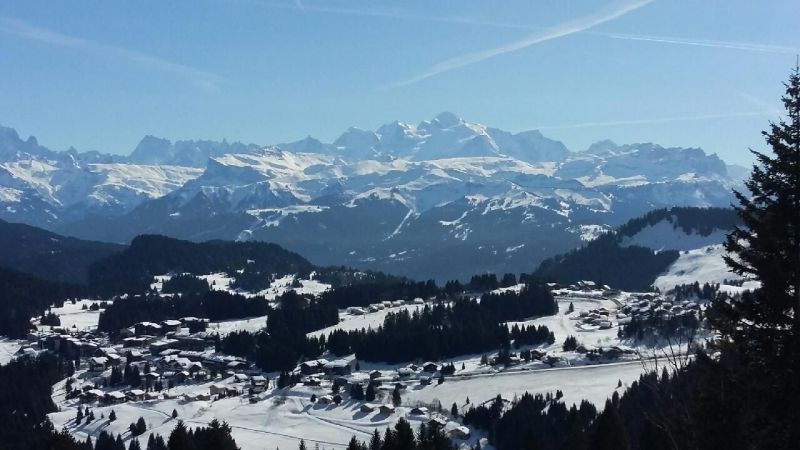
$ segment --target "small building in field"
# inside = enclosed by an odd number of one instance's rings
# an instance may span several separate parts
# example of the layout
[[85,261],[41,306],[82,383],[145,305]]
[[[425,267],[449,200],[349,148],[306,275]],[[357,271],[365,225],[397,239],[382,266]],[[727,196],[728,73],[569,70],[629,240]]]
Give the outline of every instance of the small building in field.
[[164,333],[173,332],[177,332],[178,330],[181,326],[181,321],[177,320],[165,320],[161,322],[162,329]]
[[439,370],[439,366],[435,363],[431,362],[427,362],[422,365],[423,372],[435,372]]
[[266,391],[269,386],[269,382],[264,376],[260,375],[252,376],[250,380],[251,382],[251,392],[255,394],[261,393]]
[[427,407],[423,407],[419,406],[421,407],[415,407],[410,410],[410,414],[413,415],[427,415],[429,411]]
[[366,413],[370,413],[376,410],[378,406],[370,403],[365,403],[360,406],[360,411]]
[[380,413],[383,414],[390,415],[394,413],[395,411],[395,406],[391,404],[384,404],[380,406]]
[[468,427],[464,426],[459,426],[454,428],[448,432],[449,436],[456,439],[465,440],[470,437],[470,431]]
[[112,391],[114,392],[109,392],[105,394],[104,399],[105,402],[111,404],[123,403],[126,399],[126,395],[122,392],[118,391]]
[[322,367],[326,375],[349,375],[352,371],[351,365],[348,361],[344,360],[338,360],[334,361],[331,361],[327,363]]
[[447,425],[447,421],[443,419],[440,417],[434,417],[427,422],[428,427],[434,429],[442,429]]
[[318,373],[322,370],[324,363],[318,360],[310,360],[301,363],[299,367],[302,374],[307,375]]
[[134,389],[127,391],[125,394],[128,400],[131,401],[143,401],[145,397],[145,393],[143,390],[139,389]]
[[107,367],[108,362],[108,358],[101,356],[97,356],[89,358],[89,370],[92,372],[100,372],[104,371]]
[[225,385],[214,383],[209,388],[209,394],[212,396],[216,395],[219,396],[224,396],[227,394],[226,387]]

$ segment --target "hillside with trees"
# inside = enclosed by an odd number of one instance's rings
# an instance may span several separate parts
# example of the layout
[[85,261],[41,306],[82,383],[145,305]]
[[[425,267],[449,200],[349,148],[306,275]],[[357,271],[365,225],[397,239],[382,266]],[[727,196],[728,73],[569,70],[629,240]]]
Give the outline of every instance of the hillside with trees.
[[33,317],[42,315],[49,309],[51,305],[60,306],[65,299],[78,296],[84,294],[84,289],[80,286],[65,283],[45,281],[35,276],[11,270],[0,268],[0,335],[16,338],[24,337],[32,327],[30,320]]
[[94,263],[89,270],[89,283],[92,288],[103,295],[142,293],[148,291],[154,276],[170,273],[206,274],[216,272],[234,273],[239,270],[247,268],[264,276],[292,274],[307,275],[314,269],[313,265],[305,259],[274,244],[259,242],[241,242],[211,241],[199,243],[180,240],[157,235],[143,235],[135,238],[124,251]]
[[29,225],[0,221],[0,266],[21,272],[29,273],[46,280],[82,284],[87,281],[89,265],[99,260],[122,251],[125,247],[120,245],[89,241],[63,236]]

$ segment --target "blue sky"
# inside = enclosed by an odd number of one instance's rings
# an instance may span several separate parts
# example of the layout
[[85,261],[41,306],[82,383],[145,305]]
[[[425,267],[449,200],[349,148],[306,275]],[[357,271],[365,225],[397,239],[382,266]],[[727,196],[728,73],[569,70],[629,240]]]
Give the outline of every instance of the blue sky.
[[652,141],[663,145],[699,146],[733,163],[749,163],[748,147],[763,148],[760,130],[779,116],[782,85],[800,52],[800,8],[795,0],[760,2],[731,0],[507,1],[466,1],[228,0],[48,1],[0,1],[0,124],[15,127],[23,135],[35,134],[45,146],[128,154],[145,133],[175,139],[226,139],[264,144],[298,140],[309,134],[329,143],[350,125],[373,129],[394,119],[415,123],[447,110],[471,120],[513,131],[537,128],[576,151],[606,137],[621,143]]

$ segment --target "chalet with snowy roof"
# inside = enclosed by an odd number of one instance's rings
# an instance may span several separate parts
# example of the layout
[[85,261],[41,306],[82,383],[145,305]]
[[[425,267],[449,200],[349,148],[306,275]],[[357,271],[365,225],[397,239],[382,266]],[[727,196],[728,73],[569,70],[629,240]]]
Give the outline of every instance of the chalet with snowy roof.
[[101,372],[105,370],[108,364],[108,358],[99,356],[89,358],[89,370],[92,372]]
[[429,428],[438,429],[442,429],[447,425],[447,421],[443,419],[440,417],[435,417],[430,419],[427,423],[427,424]]
[[142,336],[146,335],[153,336],[158,336],[163,334],[163,329],[161,325],[156,323],[150,322],[141,322],[134,325],[134,331],[136,336]]
[[345,360],[336,360],[328,362],[323,366],[323,370],[326,375],[349,375],[352,370],[351,366],[349,362]]
[[300,372],[305,375],[308,375],[320,372],[325,364],[325,361],[317,360],[311,360],[303,362],[299,365]]
[[227,391],[226,390],[226,386],[222,384],[217,383],[213,383],[209,388],[209,391],[210,395],[225,396]]
[[180,320],[165,320],[161,322],[162,331],[163,333],[176,332],[178,331],[182,324]]
[[302,380],[304,386],[320,386],[321,382],[319,378],[315,377],[308,377]]
[[129,337],[122,339],[122,343],[124,347],[139,347],[144,348],[148,346],[151,342],[155,341],[155,338],[146,336],[139,336],[135,337]]
[[435,363],[431,362],[425,362],[422,366],[422,370],[425,372],[435,372],[439,370],[439,366]]
[[126,397],[124,393],[119,391],[107,392],[104,397],[104,401],[109,404],[114,404],[121,403],[126,401]]
[[264,392],[268,389],[269,385],[269,381],[262,375],[252,376],[250,380],[251,382],[251,389],[250,387],[251,392],[255,394]]
[[369,403],[365,403],[360,406],[359,410],[364,413],[370,413],[375,411],[378,407],[377,405]]
[[469,439],[470,435],[470,431],[468,427],[464,426],[459,426],[449,430],[448,434],[451,438],[463,440]]
[[174,339],[165,339],[153,342],[149,346],[150,352],[154,355],[160,354],[163,350],[174,349],[178,346],[178,341]]
[[143,390],[139,389],[131,389],[133,390],[126,391],[125,394],[128,400],[131,401],[143,401],[145,397],[145,393]]
[[101,390],[97,389],[90,389],[83,394],[85,394],[85,398],[90,401],[92,400],[96,400],[104,397],[105,393]]

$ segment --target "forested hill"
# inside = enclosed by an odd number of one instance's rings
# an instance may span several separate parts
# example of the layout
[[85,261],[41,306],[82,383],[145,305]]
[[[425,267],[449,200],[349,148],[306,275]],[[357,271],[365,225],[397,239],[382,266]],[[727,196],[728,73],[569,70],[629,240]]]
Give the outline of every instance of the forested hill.
[[730,230],[741,223],[741,220],[732,208],[707,208],[675,207],[654,210],[640,217],[632,219],[617,229],[616,234],[620,236],[632,237],[648,226],[653,226],[663,221],[671,224],[675,229],[679,229],[686,234],[697,234],[703,236],[708,236],[716,230]]
[[[574,283],[581,280],[590,280],[625,290],[648,290],[657,277],[679,258],[679,250],[683,250],[688,241],[700,246],[710,243],[721,243],[722,236],[739,222],[733,209],[713,208],[672,208],[655,210],[641,217],[633,219],[611,232],[605,234],[579,248],[544,261],[535,272],[535,276],[563,283]],[[649,246],[657,240],[658,246]],[[654,228],[660,224],[662,228]]]
[[30,321],[31,317],[42,315],[53,303],[57,305],[67,298],[83,294],[83,288],[79,286],[65,283],[46,281],[35,276],[0,267],[0,335],[16,338],[24,337],[31,327]]
[[241,271],[245,277],[254,278],[272,275],[298,274],[303,275],[310,273],[315,267],[308,261],[299,255],[274,244],[259,242],[246,242],[212,241],[197,243],[175,239],[157,235],[142,235],[135,238],[129,247],[120,253],[109,256],[92,264],[89,270],[89,284],[92,289],[103,295],[110,295],[120,293],[138,293],[147,291],[154,276],[172,272],[179,273],[205,274],[216,272],[234,273]]
[[29,225],[0,221],[0,266],[18,271],[32,274],[50,281],[62,281],[80,284],[86,282],[89,264],[123,250],[125,246],[66,237]]

